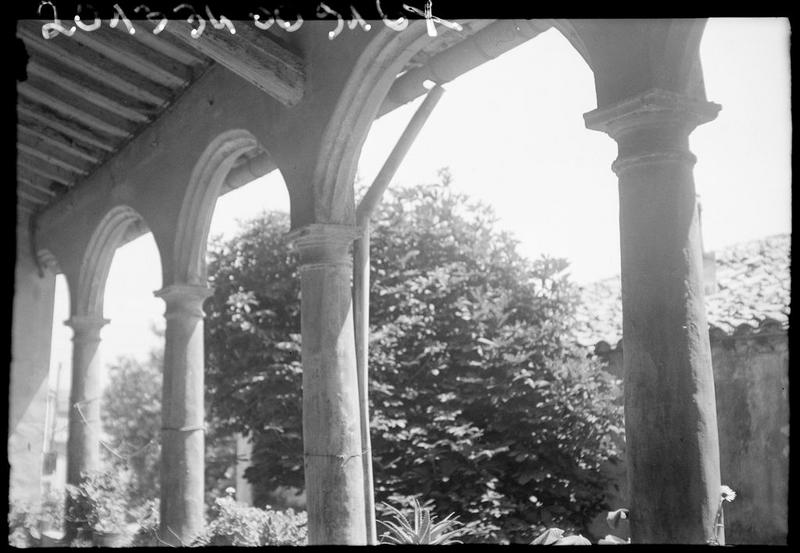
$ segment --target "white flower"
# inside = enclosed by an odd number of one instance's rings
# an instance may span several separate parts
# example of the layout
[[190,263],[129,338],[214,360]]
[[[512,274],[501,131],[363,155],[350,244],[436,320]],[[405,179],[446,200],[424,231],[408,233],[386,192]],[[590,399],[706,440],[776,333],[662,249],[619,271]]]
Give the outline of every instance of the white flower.
[[234,495],[236,492],[235,488],[233,487],[227,487],[225,491],[227,495]]
[[721,494],[722,500],[726,501],[731,502],[736,498],[736,492],[726,485],[721,485]]

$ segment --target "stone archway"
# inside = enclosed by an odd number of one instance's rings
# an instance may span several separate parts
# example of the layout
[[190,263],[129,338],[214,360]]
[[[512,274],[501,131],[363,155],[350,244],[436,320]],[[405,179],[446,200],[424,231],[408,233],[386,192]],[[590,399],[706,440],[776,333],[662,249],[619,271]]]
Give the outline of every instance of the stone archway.
[[[322,145],[314,173],[315,211],[315,221],[321,223],[350,224],[353,220],[353,208],[352,186],[361,149],[387,95],[398,74],[402,72],[408,61],[430,41],[424,21],[414,20],[401,33],[386,27],[381,28],[355,63],[321,141]],[[589,51],[576,30],[568,20],[546,20],[565,37],[592,69]]]
[[181,207],[175,239],[173,259],[173,282],[202,286],[206,285],[206,267],[205,256],[208,234],[216,202],[225,179],[238,157],[260,148],[259,143],[255,136],[247,130],[235,129],[221,133],[208,145],[195,165],[190,178],[190,182]]
[[[697,267],[701,265],[692,167],[696,159],[689,150],[689,135],[697,125],[713,120],[720,107],[706,101],[697,51],[704,20],[634,20],[608,21],[576,20],[556,26],[586,60],[594,75],[598,109],[584,115],[587,127],[608,133],[619,144],[619,156],[612,168],[619,178],[625,356],[627,425],[632,539],[645,542],[703,543],[717,538],[713,518],[719,487],[719,461],[713,381],[700,278]],[[324,133],[313,179],[315,223],[297,234],[302,263],[310,267],[303,275],[303,298],[333,279],[342,290],[350,284],[343,274],[333,274],[334,261],[344,263],[354,224],[353,179],[362,145],[394,78],[426,41],[424,22],[411,22],[402,34],[383,29],[372,39],[354,65]],[[329,516],[322,507],[319,515],[309,516],[315,542],[359,542],[359,516]],[[331,354],[324,368],[347,374],[350,363],[349,336],[342,335],[324,350]],[[348,307],[340,302],[333,311],[325,298],[307,312],[309,317],[324,318],[331,327],[344,329],[350,323],[343,314]],[[320,353],[306,348],[306,337],[315,330],[304,322],[304,371],[314,368]],[[343,497],[354,497],[344,480],[337,492]],[[351,535],[331,529],[338,525],[354,529]],[[322,271],[323,263],[329,274],[312,275],[311,269]],[[666,484],[677,477],[679,484]]]
[[217,199],[229,173],[239,158],[264,150],[254,134],[244,129],[231,129],[218,134],[203,150],[194,166],[180,208],[173,245],[171,270],[165,272],[165,287],[155,293],[166,302],[166,318],[162,415],[162,441],[160,527],[161,540],[172,545],[187,545],[202,530],[205,516],[204,493],[204,452],[205,444],[204,373],[205,369],[203,303],[214,292],[207,284],[206,252],[208,235]]
[[109,210],[97,226],[88,244],[82,260],[75,289],[73,306],[71,312],[73,316],[93,316],[102,317],[103,309],[103,298],[106,281],[114,254],[130,225],[143,220],[142,216],[131,207],[124,205],[118,205]]
[[[320,141],[319,156],[313,172],[314,223],[294,232],[301,265],[304,402],[303,409],[304,443],[310,543],[365,543],[364,470],[353,462],[345,467],[337,459],[363,458],[369,452],[362,447],[361,430],[351,423],[359,417],[355,363],[351,294],[352,259],[348,249],[355,236],[355,214],[353,183],[357,162],[371,126],[396,79],[411,59],[431,41],[424,21],[411,21],[402,33],[386,28],[378,29],[354,64]],[[560,30],[571,27],[568,22],[562,22]],[[578,48],[585,60],[585,48]],[[577,40],[574,32],[567,40]]]
[[[110,209],[100,221],[91,236],[83,255],[76,282],[68,282],[71,294],[70,317],[66,324],[73,328],[72,379],[70,392],[69,431],[67,449],[67,484],[78,484],[82,472],[100,469],[100,373],[102,362],[99,349],[100,343],[100,331],[109,321],[103,317],[103,299],[106,281],[115,252],[124,240],[125,235],[131,225],[143,221],[143,217],[130,206],[119,205]],[[71,536],[75,530],[74,525],[68,525],[67,532]]]

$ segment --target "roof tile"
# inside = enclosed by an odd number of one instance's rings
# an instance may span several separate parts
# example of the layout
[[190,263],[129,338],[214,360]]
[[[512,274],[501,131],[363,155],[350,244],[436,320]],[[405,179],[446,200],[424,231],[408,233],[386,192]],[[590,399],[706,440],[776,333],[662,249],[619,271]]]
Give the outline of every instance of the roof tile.
[[[710,326],[721,329],[730,335],[744,324],[758,327],[770,319],[784,327],[788,326],[790,291],[790,258],[791,234],[781,234],[758,240],[733,245],[715,252],[717,292],[706,296],[707,317]],[[576,333],[579,343],[586,346],[593,346],[602,340],[610,344],[616,343],[622,337],[622,315],[620,277],[616,275],[581,287],[582,303],[576,315]]]

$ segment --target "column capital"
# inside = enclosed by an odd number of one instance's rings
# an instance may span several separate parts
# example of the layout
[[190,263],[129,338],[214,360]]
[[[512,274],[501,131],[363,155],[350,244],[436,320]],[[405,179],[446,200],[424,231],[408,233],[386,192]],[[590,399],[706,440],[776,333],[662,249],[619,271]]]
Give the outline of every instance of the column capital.
[[203,318],[204,316],[202,305],[205,300],[213,294],[214,290],[212,287],[201,285],[196,285],[181,283],[174,283],[154,292],[154,295],[163,299],[167,303],[166,317],[185,315]]
[[349,250],[350,246],[356,238],[360,236],[359,229],[351,225],[313,223],[295,230],[289,233],[287,237],[290,242],[299,252],[301,269],[317,266],[335,266],[340,265],[351,267],[353,262]]
[[679,124],[686,127],[688,132],[700,125],[715,119],[721,109],[721,105],[707,101],[689,97],[685,95],[660,89],[651,89],[643,93],[612,105],[598,108],[583,115],[587,129],[605,132],[616,140],[627,133],[645,127],[656,127]]
[[65,321],[64,322],[65,325],[71,327],[76,335],[79,333],[83,334],[95,332],[99,335],[99,333],[103,326],[111,322],[110,319],[107,319],[97,314],[75,314]]
[[629,169],[656,164],[675,163],[691,168],[696,163],[696,158],[689,149],[688,135],[699,125],[715,119],[722,106],[714,103],[659,89],[653,89],[613,105],[600,108],[584,114],[587,128],[605,132],[618,142],[618,156],[611,169],[619,176]]

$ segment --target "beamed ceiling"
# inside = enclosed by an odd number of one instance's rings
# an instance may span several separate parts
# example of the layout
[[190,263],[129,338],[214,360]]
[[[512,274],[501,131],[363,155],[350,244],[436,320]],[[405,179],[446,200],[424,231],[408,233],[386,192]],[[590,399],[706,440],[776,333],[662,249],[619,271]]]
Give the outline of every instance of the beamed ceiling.
[[17,35],[24,42],[28,55],[27,80],[17,84],[17,174],[18,206],[23,210],[34,212],[70,190],[156,118],[213,63],[211,59],[166,33],[156,35],[146,32],[129,34],[106,24],[91,32],[76,32],[70,37],[59,35],[47,40],[41,34],[42,21],[18,21]]
[[[214,63],[221,64],[289,107],[302,100],[305,80],[305,61],[271,33],[260,32],[251,25],[237,25],[237,35],[208,28],[200,40],[191,39],[183,27],[179,33],[175,25],[169,25],[158,35],[142,30],[131,35],[121,26],[112,29],[107,20],[91,32],[77,30],[72,36],[57,35],[47,40],[42,35],[42,21],[20,20],[17,27],[17,37],[23,41],[28,55],[27,80],[17,83],[17,176],[18,208],[30,214],[40,211],[74,188],[165,111]],[[423,80],[447,81],[538,34],[550,25],[487,20],[464,22],[463,30],[443,32],[412,58],[395,83],[381,110],[381,115],[425,93]],[[254,167],[267,172],[275,166],[262,158]],[[241,186],[247,178],[236,181]]]

